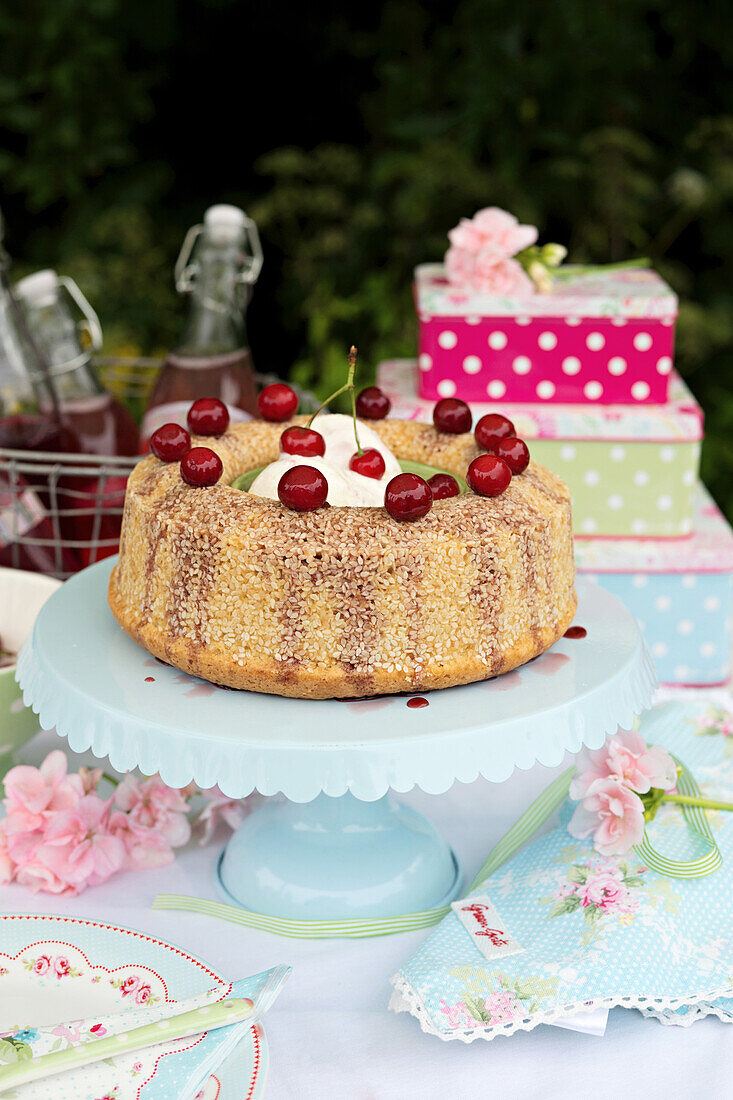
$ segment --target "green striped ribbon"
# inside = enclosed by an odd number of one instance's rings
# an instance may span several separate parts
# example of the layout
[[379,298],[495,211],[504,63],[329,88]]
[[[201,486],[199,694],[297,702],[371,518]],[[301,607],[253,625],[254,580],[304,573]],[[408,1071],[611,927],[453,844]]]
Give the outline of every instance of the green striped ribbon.
[[[427,928],[439,923],[451,910],[449,904],[424,911],[388,917],[367,919],[359,918],[324,921],[289,919],[258,913],[211,900],[182,895],[161,894],[156,897],[153,903],[154,910],[182,910],[220,918],[242,926],[293,938],[320,939],[337,937],[368,938]],[[494,847],[469,888],[470,892],[517,851],[562,803],[567,795],[574,769],[570,768],[560,776],[543,792]]]
[[[339,937],[361,938],[374,937],[428,928],[440,922],[451,910],[450,904],[423,911],[388,917],[365,919],[303,920],[282,918],[252,911],[211,900],[184,895],[160,894],[154,900],[152,909],[188,911],[219,918],[242,926],[293,938],[320,939]],[[555,779],[529,807],[494,847],[468,887],[467,894],[471,894],[524,845],[559,807],[567,796],[575,768],[571,767]],[[704,810],[696,806],[683,806],[683,813],[689,825],[711,850],[703,857],[689,862],[670,860],[655,850],[646,837],[634,849],[639,858],[651,869],[663,875],[682,879],[709,875],[721,865],[722,857],[707,820]],[[676,789],[683,795],[701,797],[700,789],[685,765],[676,760],[681,769]]]
[[[699,806],[682,805],[682,812],[690,828],[699,837],[709,850],[703,856],[691,861],[679,861],[671,860],[659,853],[650,843],[645,833],[642,841],[633,849],[640,858],[651,869],[662,875],[683,879],[703,877],[712,873],[721,866],[723,858],[708,822],[705,810]],[[699,798],[703,795],[694,778],[685,764],[677,758],[673,757],[680,770],[677,782],[677,790],[681,795]]]

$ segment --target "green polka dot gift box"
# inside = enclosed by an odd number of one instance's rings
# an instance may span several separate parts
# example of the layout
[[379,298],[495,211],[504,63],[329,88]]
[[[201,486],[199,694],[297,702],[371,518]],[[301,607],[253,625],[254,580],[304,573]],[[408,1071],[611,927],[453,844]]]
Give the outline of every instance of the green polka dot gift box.
[[459,393],[466,401],[485,401],[487,397],[514,402],[625,404],[658,404],[668,401],[677,305],[676,295],[654,271],[634,266],[618,267],[611,265],[587,268],[567,264],[556,270],[549,292],[505,296],[448,284],[442,265],[422,264],[415,271],[415,297],[419,323],[419,396],[433,400]]
[[[658,405],[643,403],[632,405],[513,403],[505,400],[488,403],[470,402],[475,421],[486,412],[500,412],[512,419],[518,434],[529,443],[532,457],[563,478],[572,492],[574,529],[577,537],[650,538],[684,538],[693,532],[694,491],[698,476],[703,426],[703,412],[678,375],[671,373],[668,402]],[[378,382],[392,400],[392,416],[431,422],[434,401],[418,397],[418,366],[415,360],[390,360],[379,365]],[[468,399],[461,389],[455,395]]]

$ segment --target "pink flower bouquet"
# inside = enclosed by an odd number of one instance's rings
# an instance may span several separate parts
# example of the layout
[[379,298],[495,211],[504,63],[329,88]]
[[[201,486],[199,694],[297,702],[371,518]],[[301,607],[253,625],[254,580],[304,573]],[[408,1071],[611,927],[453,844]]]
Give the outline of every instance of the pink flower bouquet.
[[[733,807],[703,798],[693,798],[675,793],[678,772],[675,761],[662,746],[647,746],[640,734],[634,731],[620,731],[596,751],[584,750],[578,755],[577,766],[578,770],[570,785],[570,797],[580,801],[568,826],[570,834],[578,838],[593,837],[594,848],[604,856],[623,856],[642,840],[646,822],[653,818],[661,802],[666,801],[729,809]],[[614,889],[607,882],[603,888]]]
[[197,788],[170,789],[156,776],[144,780],[128,774],[109,798],[102,798],[97,789],[102,778],[101,769],[81,768],[77,774],[68,774],[65,753],[52,750],[39,768],[22,765],[9,770],[4,779],[6,816],[0,822],[0,885],[14,881],[31,889],[66,896],[74,896],[87,887],[102,883],[121,870],[139,870],[163,866],[174,860],[174,850],[187,843],[194,827],[202,833],[204,842],[211,839],[219,817],[234,829],[249,811],[244,802],[229,799],[217,789],[204,793],[205,805],[190,823],[190,800]]
[[497,207],[488,207],[478,211],[471,220],[464,218],[448,234],[450,245],[444,260],[446,277],[451,284],[466,289],[504,296],[531,294],[537,289],[545,292],[550,287],[549,268],[559,266],[567,252],[561,245],[550,244],[540,247],[535,244],[538,234],[536,227],[520,224],[515,216]]

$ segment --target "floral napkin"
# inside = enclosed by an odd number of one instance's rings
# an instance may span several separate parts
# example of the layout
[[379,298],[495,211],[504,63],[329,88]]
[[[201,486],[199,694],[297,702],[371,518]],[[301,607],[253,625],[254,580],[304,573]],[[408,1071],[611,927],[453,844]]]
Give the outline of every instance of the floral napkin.
[[[426,1031],[445,1040],[490,1039],[578,1013],[616,1006],[635,1008],[666,1023],[685,1026],[710,1014],[733,1022],[733,813],[706,811],[723,856],[723,866],[711,876],[693,879],[668,878],[648,869],[633,852],[624,858],[599,856],[589,841],[576,841],[566,829],[575,804],[564,803],[558,828],[529,843],[468,896],[494,908],[480,910],[493,915],[480,934],[491,937],[498,922],[508,943],[495,958],[452,912],[393,979],[392,1010],[412,1012]],[[662,744],[687,765],[707,797],[733,800],[733,713],[700,700],[662,704],[642,718],[640,730],[648,744]],[[701,841],[688,829],[679,807],[666,804],[646,830],[653,845],[671,859],[687,860],[701,855]]]
[[[289,972],[288,967],[277,967],[234,983],[226,998],[249,998],[255,1003],[253,1018],[180,1040],[158,1044],[130,1054],[125,1054],[0,1092],[0,1100],[78,1100],[185,1100],[192,1100],[203,1083],[228,1056],[261,1014],[272,1004]],[[172,1001],[160,1005],[121,1012],[114,1015],[75,1022],[66,1026],[28,1027],[0,1041],[15,1046],[18,1057],[40,1056],[77,1043],[92,1042],[98,1037],[113,1035],[131,1028],[155,1023],[184,1010],[184,1006]],[[187,999],[185,1010],[201,1007],[222,999],[222,990],[218,988]]]

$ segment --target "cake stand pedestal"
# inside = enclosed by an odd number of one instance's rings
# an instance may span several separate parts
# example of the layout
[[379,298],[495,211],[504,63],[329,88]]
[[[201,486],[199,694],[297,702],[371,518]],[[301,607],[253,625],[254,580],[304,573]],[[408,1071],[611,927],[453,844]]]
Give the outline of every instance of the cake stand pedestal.
[[579,606],[576,622],[587,632],[581,639],[564,638],[543,656],[517,670],[485,682],[427,693],[428,706],[411,710],[406,696],[386,696],[363,701],[301,700],[219,688],[158,662],[121,630],[107,606],[106,593],[112,558],[79,572],[48,599],[19,657],[17,673],[26,702],[37,712],[43,729],[55,728],[75,752],[90,750],[122,773],[138,767],[147,775],[158,773],[168,785],[179,788],[193,781],[204,789],[217,785],[230,797],[243,797],[256,789],[265,795],[281,795],[251,813],[230,840],[219,863],[220,882],[229,899],[259,912],[300,919],[391,916],[436,907],[459,894],[461,873],[451,849],[424,817],[393,800],[388,791],[406,792],[416,785],[428,793],[443,793],[457,780],[470,783],[480,775],[498,783],[538,762],[552,768],[584,745],[594,748],[650,704],[657,678],[632,614],[616,599],[589,581],[578,582]]

